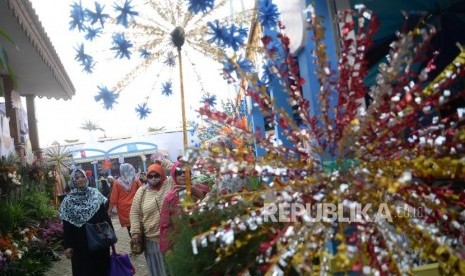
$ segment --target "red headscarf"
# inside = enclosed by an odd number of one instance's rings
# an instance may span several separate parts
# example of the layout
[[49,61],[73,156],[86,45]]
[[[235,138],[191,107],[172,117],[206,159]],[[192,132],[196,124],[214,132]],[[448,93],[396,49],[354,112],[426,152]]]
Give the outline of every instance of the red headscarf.
[[176,177],[176,173],[175,175],[176,168],[178,168],[181,162],[179,161],[175,162],[171,167],[170,172],[171,180],[172,178],[175,184],[175,185],[179,185],[178,184]]

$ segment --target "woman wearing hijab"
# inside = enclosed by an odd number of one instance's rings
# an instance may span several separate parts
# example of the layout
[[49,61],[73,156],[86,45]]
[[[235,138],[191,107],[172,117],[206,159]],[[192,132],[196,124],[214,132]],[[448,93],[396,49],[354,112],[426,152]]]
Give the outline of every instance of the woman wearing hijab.
[[165,270],[162,253],[160,251],[159,246],[160,224],[160,217],[163,200],[166,195],[173,187],[173,183],[171,179],[167,179],[164,168],[158,164],[153,164],[147,168],[147,185],[138,190],[134,198],[130,213],[131,229],[132,238],[133,242],[137,242],[142,233],[145,237],[145,250],[144,254],[146,259],[149,272],[151,276],[161,276],[165,275]]
[[[184,197],[186,192],[186,167],[179,161],[174,163],[170,170],[170,175],[175,185],[164,198],[161,210],[160,233],[160,252],[166,253],[170,248],[173,242],[173,229],[172,218],[178,214],[180,198]],[[199,183],[191,185],[191,193],[192,197],[195,201],[202,200],[210,190],[208,185]]]
[[110,213],[114,206],[116,206],[119,220],[121,227],[126,227],[128,230],[129,236],[131,236],[130,229],[131,225],[129,215],[134,196],[135,196],[136,192],[142,185],[140,181],[136,176],[135,169],[131,164],[127,163],[120,164],[120,177],[114,181],[114,183],[110,198],[110,202],[108,212]]
[[63,221],[64,233],[64,245],[66,258],[71,259],[72,269],[73,276],[93,276],[108,275],[110,264],[110,254],[109,247],[105,249],[94,251],[88,250],[85,223],[100,223],[105,221],[113,227],[104,205],[108,200],[96,189],[88,186],[89,182],[85,172],[79,169],[75,169],[71,174],[71,178],[69,186],[71,191],[64,199],[60,207],[60,215]]

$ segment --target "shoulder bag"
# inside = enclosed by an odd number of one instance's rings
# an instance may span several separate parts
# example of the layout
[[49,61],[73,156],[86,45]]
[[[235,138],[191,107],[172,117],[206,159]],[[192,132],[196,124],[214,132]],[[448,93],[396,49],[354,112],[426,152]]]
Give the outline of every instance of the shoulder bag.
[[117,242],[117,238],[113,229],[108,222],[105,221],[100,223],[86,223],[85,225],[86,229],[86,233],[88,248],[90,251],[94,251],[98,250],[105,249]]

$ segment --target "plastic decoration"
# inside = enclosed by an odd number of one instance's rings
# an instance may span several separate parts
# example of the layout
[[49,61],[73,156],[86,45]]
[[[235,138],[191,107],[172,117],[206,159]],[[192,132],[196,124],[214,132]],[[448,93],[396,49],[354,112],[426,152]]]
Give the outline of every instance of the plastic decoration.
[[112,109],[114,104],[117,103],[116,101],[119,96],[114,90],[110,90],[105,86],[100,86],[98,87],[99,91],[98,93],[99,94],[94,97],[97,102],[99,101],[103,101],[103,105],[105,109],[110,110],[108,109]]
[[136,111],[139,117],[139,119],[144,119],[152,112],[150,108],[147,107],[147,103],[142,103],[144,104],[139,104],[136,109]]

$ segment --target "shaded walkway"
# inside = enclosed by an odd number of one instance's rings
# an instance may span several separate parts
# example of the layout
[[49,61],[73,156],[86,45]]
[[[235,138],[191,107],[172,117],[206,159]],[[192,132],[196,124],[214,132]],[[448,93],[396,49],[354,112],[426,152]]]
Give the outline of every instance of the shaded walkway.
[[[115,231],[118,238],[118,241],[116,245],[116,249],[117,253],[124,252],[130,252],[130,247],[129,245],[130,239],[126,228],[121,228],[118,220],[116,214],[112,218],[112,222],[115,228]],[[67,259],[62,252],[57,252],[60,256],[61,260],[57,262],[54,262],[52,268],[45,274],[48,276],[72,276],[71,265],[71,261]],[[130,256],[131,261],[137,270],[135,275],[140,276],[147,276],[149,275],[147,270],[145,258],[143,254],[136,256]]]

